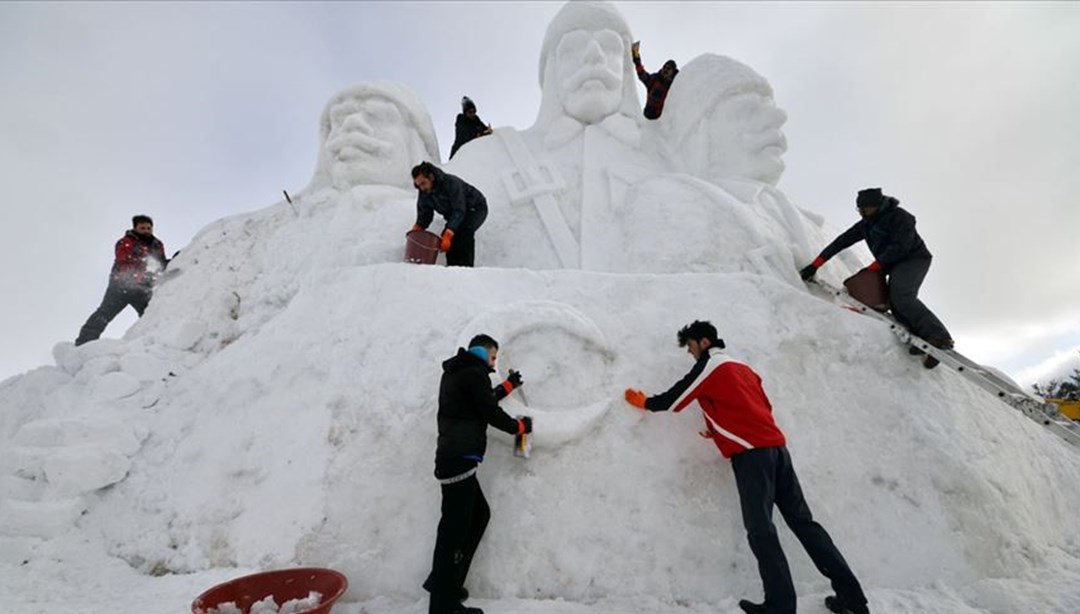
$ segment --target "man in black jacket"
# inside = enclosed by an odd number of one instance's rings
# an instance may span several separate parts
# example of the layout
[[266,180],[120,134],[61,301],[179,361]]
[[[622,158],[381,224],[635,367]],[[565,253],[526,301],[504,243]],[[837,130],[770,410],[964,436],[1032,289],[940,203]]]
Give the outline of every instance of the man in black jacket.
[[[883,194],[881,188],[870,188],[859,191],[856,201],[861,220],[831,242],[814,261],[799,271],[804,280],[812,280],[818,268],[834,255],[861,240],[865,240],[875,259],[867,268],[874,271],[881,271],[888,276],[889,298],[892,311],[897,320],[917,336],[938,348],[951,349],[954,343],[949,332],[937,317],[918,299],[918,291],[930,267],[932,256],[916,229],[915,217],[899,206],[899,199]],[[936,366],[937,361],[928,356],[926,367]]]
[[468,142],[478,137],[492,134],[492,129],[490,125],[485,125],[478,116],[475,103],[465,95],[462,99],[462,112],[457,115],[455,126],[455,139],[448,158],[452,159],[458,149]]
[[416,221],[411,230],[424,230],[431,224],[435,211],[447,219],[439,249],[446,253],[447,266],[473,266],[475,257],[475,232],[483,224],[488,212],[486,198],[478,189],[456,176],[446,173],[429,162],[423,162],[412,169],[413,182],[418,192]]
[[431,593],[429,614],[483,614],[480,609],[462,605],[468,594],[463,587],[472,559],[490,518],[490,509],[475,475],[486,450],[486,430],[489,425],[511,434],[531,433],[531,419],[527,417],[513,419],[497,405],[500,400],[522,385],[521,375],[511,369],[507,379],[493,389],[489,377],[496,363],[498,344],[491,336],[480,334],[470,341],[468,350],[460,348],[455,356],[444,361],[439,393],[438,435],[434,474],[441,484],[442,503],[431,572],[423,586]]

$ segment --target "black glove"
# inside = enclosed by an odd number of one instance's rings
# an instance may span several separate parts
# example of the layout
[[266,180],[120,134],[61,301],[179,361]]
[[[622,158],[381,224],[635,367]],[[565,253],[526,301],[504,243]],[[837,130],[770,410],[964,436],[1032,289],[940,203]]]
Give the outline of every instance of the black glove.
[[532,420],[530,416],[522,416],[520,419],[524,426],[524,433],[528,434],[532,432]]
[[520,373],[516,370],[510,369],[506,381],[508,381],[514,389],[521,387],[523,385],[523,381]]
[[805,267],[800,270],[799,273],[803,281],[809,281],[814,278],[818,267],[811,263]]

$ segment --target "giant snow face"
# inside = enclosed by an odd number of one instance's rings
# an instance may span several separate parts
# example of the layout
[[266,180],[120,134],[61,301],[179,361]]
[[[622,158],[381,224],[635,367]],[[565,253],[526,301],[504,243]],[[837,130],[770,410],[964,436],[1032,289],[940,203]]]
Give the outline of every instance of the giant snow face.
[[718,102],[704,120],[702,131],[708,140],[707,165],[702,168],[699,176],[708,179],[711,172],[721,171],[725,176],[751,179],[774,185],[779,179],[785,167],[781,157],[787,151],[787,141],[781,129],[787,117],[784,111],[776,107],[773,98],[752,92],[729,97]]
[[409,175],[415,152],[421,149],[418,145],[419,137],[403,116],[397,105],[383,98],[347,97],[329,108],[330,130],[324,146],[329,154],[330,171],[334,186],[343,189],[362,184],[378,184],[395,185],[402,184]]
[[555,51],[555,77],[559,100],[568,115],[584,123],[595,123],[617,111],[621,101],[623,66],[626,50],[621,35],[611,30],[598,31],[575,30],[563,35]]

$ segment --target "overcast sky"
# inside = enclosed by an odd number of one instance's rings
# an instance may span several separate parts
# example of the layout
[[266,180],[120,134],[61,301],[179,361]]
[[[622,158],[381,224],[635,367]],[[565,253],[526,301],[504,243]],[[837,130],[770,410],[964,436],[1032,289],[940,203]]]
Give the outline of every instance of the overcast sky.
[[[351,84],[376,77],[405,82],[421,96],[433,116],[444,159],[453,140],[453,123],[462,94],[475,99],[482,119],[497,126],[531,127],[539,105],[538,58],[545,27],[562,2],[216,3],[0,3],[0,176],[4,202],[0,238],[4,298],[0,304],[0,379],[51,362],[52,346],[73,339],[104,293],[114,245],[136,212],[150,214],[169,254],[184,247],[200,229],[218,218],[271,205],[307,184],[316,161],[318,117],[330,95]],[[655,70],[669,57],[683,64],[704,51],[728,55],[753,67],[773,84],[778,105],[789,113],[787,170],[779,185],[796,204],[822,214],[839,230],[855,222],[854,193],[862,187],[881,186],[914,214],[935,259],[921,296],[954,333],[960,352],[1003,369],[1024,382],[1080,360],[1080,205],[1076,195],[1080,186],[1080,3],[616,2],[641,44],[645,65]],[[135,318],[130,308],[107,329],[105,337],[119,337]]]

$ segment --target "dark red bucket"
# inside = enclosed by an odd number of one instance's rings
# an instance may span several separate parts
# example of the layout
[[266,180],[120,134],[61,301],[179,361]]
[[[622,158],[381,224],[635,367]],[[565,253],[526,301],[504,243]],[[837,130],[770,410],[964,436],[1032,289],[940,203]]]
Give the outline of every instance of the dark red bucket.
[[844,285],[850,295],[860,302],[877,311],[884,312],[889,309],[888,298],[888,290],[884,273],[867,269],[863,269],[844,281]]
[[439,251],[439,246],[441,242],[440,236],[425,230],[413,230],[406,234],[405,262],[424,264],[435,264]]
[[241,577],[213,587],[198,596],[192,604],[192,613],[204,614],[224,603],[232,602],[246,614],[255,603],[271,595],[279,606],[290,600],[307,598],[311,591],[321,593],[320,603],[312,608],[302,610],[302,614],[329,614],[334,602],[347,590],[348,582],[344,575],[334,570],[323,568],[298,568],[264,572]]

